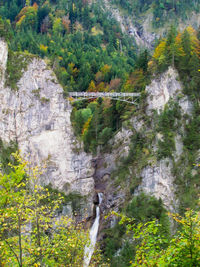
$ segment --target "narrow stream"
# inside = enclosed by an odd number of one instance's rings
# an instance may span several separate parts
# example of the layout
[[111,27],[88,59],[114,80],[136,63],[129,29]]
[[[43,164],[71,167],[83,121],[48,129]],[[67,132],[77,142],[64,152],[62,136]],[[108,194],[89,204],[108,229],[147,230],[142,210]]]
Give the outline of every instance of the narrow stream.
[[100,205],[102,201],[103,194],[102,193],[98,193],[99,203],[96,208],[96,217],[94,222],[90,230],[90,245],[85,247],[84,256],[84,261],[83,265],[84,267],[88,267],[95,248],[96,240],[98,232],[100,216]]

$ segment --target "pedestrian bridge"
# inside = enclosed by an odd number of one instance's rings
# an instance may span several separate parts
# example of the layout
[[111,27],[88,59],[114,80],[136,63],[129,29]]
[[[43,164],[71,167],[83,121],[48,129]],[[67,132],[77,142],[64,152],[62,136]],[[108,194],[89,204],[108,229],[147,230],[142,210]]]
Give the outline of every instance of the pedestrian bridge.
[[69,92],[69,97],[71,102],[93,99],[101,97],[102,98],[110,98],[110,99],[122,101],[133,104],[137,104],[136,101],[137,98],[142,94],[138,93],[133,93],[115,92]]

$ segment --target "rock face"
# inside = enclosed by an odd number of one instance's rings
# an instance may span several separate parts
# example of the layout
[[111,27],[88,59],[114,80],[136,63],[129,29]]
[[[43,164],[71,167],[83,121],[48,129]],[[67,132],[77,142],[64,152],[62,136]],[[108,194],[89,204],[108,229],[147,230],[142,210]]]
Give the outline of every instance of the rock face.
[[155,196],[157,199],[161,198],[165,207],[171,211],[175,212],[178,206],[178,203],[175,196],[175,192],[174,179],[172,173],[171,174],[172,166],[171,161],[167,160],[163,160],[157,163],[156,165],[152,166],[147,166],[143,169],[141,173],[142,181],[135,193],[136,195],[140,192],[142,191]]
[[111,6],[108,0],[104,0],[105,8],[106,10],[110,12],[111,16],[116,19],[116,20],[120,25],[122,32],[134,38],[136,42],[136,44],[140,47],[145,47],[151,49],[153,49],[155,38],[157,38],[160,36],[150,31],[144,26],[151,24],[152,20],[152,15],[148,15],[145,20],[144,25],[140,25],[137,23],[133,22],[133,19],[126,15],[121,14],[119,10],[120,9],[114,8],[116,7]]
[[103,202],[101,205],[102,211],[106,210],[113,209],[113,208],[117,210],[123,204],[126,197],[126,193],[123,187],[122,188],[119,184],[116,188],[115,181],[115,177],[114,179],[110,178],[114,171],[121,165],[120,158],[128,156],[129,152],[130,137],[132,136],[132,131],[127,129],[123,127],[115,136],[110,142],[109,144],[112,149],[111,153],[100,153],[97,158],[93,159],[94,165],[96,170],[94,175],[95,187],[96,192],[102,192],[104,196],[103,197]]
[[94,170],[91,164],[91,155],[86,154],[81,148],[81,146],[74,137],[71,125],[70,118],[71,108],[63,97],[63,91],[61,87],[57,82],[56,78],[53,72],[49,69],[44,61],[36,58],[34,58],[18,83],[19,90],[16,93],[9,88],[4,88],[4,76],[6,68],[7,56],[7,45],[2,41],[0,41],[0,67],[1,71],[0,94],[0,137],[5,141],[15,140],[18,144],[19,148],[26,159],[33,164],[37,164],[46,163],[46,168],[43,176],[40,181],[44,184],[50,184],[54,187],[66,193],[79,193],[83,196],[87,196],[87,208],[86,212],[90,217],[92,214],[94,185],[93,176]]
[[5,78],[5,72],[7,61],[8,51],[7,44],[4,42],[0,40],[0,87],[2,88],[4,84]]
[[186,113],[190,114],[192,110],[192,105],[188,98],[182,95],[182,86],[180,82],[177,80],[179,79],[177,71],[171,67],[158,78],[153,80],[150,85],[146,87],[146,91],[148,95],[147,100],[147,104],[148,104],[146,112],[149,116],[154,109],[155,110],[159,113],[162,111],[170,99],[170,98],[178,102],[178,103],[182,109],[183,113],[186,114]]
[[[142,191],[153,195],[157,198],[161,198],[166,208],[174,212],[178,207],[178,201],[175,195],[176,188],[174,184],[175,177],[174,179],[172,172],[173,167],[172,160],[167,158],[154,162],[150,161],[148,165],[142,170],[141,175],[142,180],[140,184],[135,193],[137,194]],[[147,97],[147,102],[146,115],[151,116],[155,110],[158,114],[163,111],[164,107],[168,103],[170,99],[178,103],[181,110],[181,114],[184,115],[185,114],[190,115],[192,114],[193,106],[187,97],[182,94],[182,87],[183,87],[179,81],[177,71],[170,67],[169,69],[158,78],[152,81],[150,85],[146,87]],[[176,162],[180,157],[183,152],[183,145],[181,137],[178,133],[175,137],[175,145],[174,158]],[[153,145],[153,150],[156,151],[157,149],[157,141]],[[158,132],[157,136],[157,140],[162,138],[162,134],[161,136]],[[179,129],[179,131],[183,132],[183,129]]]
[[175,69],[169,68],[167,72],[166,72],[157,79],[153,80],[149,86],[147,86],[146,91],[148,94],[147,102],[148,104],[147,110],[147,114],[150,115],[150,111],[155,110],[159,111],[158,112],[162,111],[165,105],[169,101],[170,97],[172,98],[176,95],[181,92],[181,86],[180,82],[176,80],[178,76],[176,71],[173,70]]
[[[145,115],[138,111],[138,114],[130,119],[129,123],[118,132],[115,137],[110,143],[112,147],[112,152],[101,155],[96,160],[95,184],[97,191],[101,191],[104,192],[104,199],[102,207],[109,210],[111,208],[117,210],[125,200],[127,194],[130,194],[129,182],[137,177],[139,184],[135,188],[133,194],[137,195],[143,192],[154,196],[158,199],[161,198],[165,207],[172,212],[177,211],[178,205],[178,201],[176,197],[176,187],[174,183],[175,178],[173,175],[173,162],[171,158],[165,158],[161,160],[157,159],[158,140],[162,140],[163,137],[161,133],[155,133],[155,124],[154,117],[155,110],[158,114],[162,112],[166,104],[168,104],[170,100],[177,102],[180,107],[182,115],[186,114],[191,115],[193,106],[187,97],[182,94],[182,85],[178,79],[178,74],[173,68],[169,68],[166,72],[162,74],[157,78],[152,81],[150,85],[146,87],[147,98],[146,103]],[[142,164],[136,162],[136,166],[129,166],[129,173],[125,179],[126,183],[125,185],[119,184],[115,187],[115,177],[111,178],[112,172],[118,168],[122,168],[120,159],[128,157],[131,141],[131,137],[137,134],[143,136],[143,138],[148,140],[149,136],[155,135],[153,141],[149,141],[147,150],[144,150],[144,154],[147,153],[146,157],[141,158]],[[180,128],[174,138],[175,146],[175,150],[173,154],[176,163],[184,152],[183,149],[182,137],[184,134],[184,129]],[[147,124],[145,120],[149,121],[151,124]],[[115,173],[116,177],[119,174]]]

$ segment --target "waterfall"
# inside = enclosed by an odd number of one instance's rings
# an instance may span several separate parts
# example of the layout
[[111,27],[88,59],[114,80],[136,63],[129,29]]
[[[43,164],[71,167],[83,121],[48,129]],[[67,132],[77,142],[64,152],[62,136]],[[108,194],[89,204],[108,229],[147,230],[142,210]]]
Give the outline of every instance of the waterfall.
[[97,235],[98,233],[99,224],[100,216],[100,205],[102,201],[103,194],[102,193],[98,193],[99,203],[96,208],[96,217],[94,222],[90,230],[90,235],[89,233],[90,239],[90,243],[89,245],[85,247],[84,256],[84,261],[83,265],[84,267],[88,267],[95,247]]

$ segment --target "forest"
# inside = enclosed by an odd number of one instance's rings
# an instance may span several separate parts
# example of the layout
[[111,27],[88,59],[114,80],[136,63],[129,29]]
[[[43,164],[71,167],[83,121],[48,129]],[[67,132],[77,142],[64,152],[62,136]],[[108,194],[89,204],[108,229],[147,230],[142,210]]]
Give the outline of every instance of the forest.
[[[0,184],[1,188],[0,195],[0,266],[82,266],[85,245],[89,242],[88,236],[80,223],[78,223],[67,217],[61,215],[60,211],[65,201],[65,196],[55,190],[53,191],[39,185],[38,179],[42,172],[41,168],[35,167],[30,167],[28,162],[22,160],[18,153],[13,153],[10,158],[9,170],[0,173]],[[118,224],[107,232],[106,247],[102,257],[102,251],[97,250],[93,256],[90,266],[186,266],[199,266],[200,254],[200,245],[199,241],[200,231],[200,222],[199,213],[192,210],[187,210],[183,216],[176,214],[166,214],[161,202],[152,197],[142,195],[139,197],[135,197],[129,205],[126,211],[128,216],[123,214],[111,213],[107,216],[118,216],[120,219]],[[175,235],[171,236],[169,226],[168,215],[176,222],[178,230]],[[113,257],[116,250],[120,248],[123,235],[126,234],[126,240],[119,257]],[[1,150],[12,149],[1,146]],[[144,210],[144,206],[148,206],[148,209]]]
[[[0,10],[1,19],[0,24],[1,34],[9,40],[9,72],[7,84],[14,88],[20,76],[20,67],[16,66],[19,53],[24,52],[46,58],[56,74],[66,96],[68,91],[111,91],[134,92],[144,92],[145,87],[156,73],[165,71],[170,64],[178,70],[182,81],[185,86],[184,91],[189,95],[199,96],[199,38],[200,34],[190,27],[181,33],[172,26],[165,38],[159,40],[152,56],[148,50],[139,51],[133,39],[122,34],[119,24],[102,9],[99,2],[89,5],[87,1],[36,1],[31,5],[30,1],[26,1],[26,7],[23,1],[12,0],[1,5]],[[75,105],[72,115],[72,119],[76,135],[82,138],[86,150],[95,153],[97,145],[104,146],[114,133],[121,127],[123,120],[129,118],[134,111],[134,107],[118,102],[111,102],[107,100],[98,99],[91,103],[83,102]],[[187,0],[182,3],[176,2],[177,10],[182,10],[190,4]],[[166,4],[170,10],[173,1],[155,1],[161,6]],[[147,2],[137,1],[134,4],[144,7],[150,5],[152,1]],[[190,8],[198,8],[198,2],[194,1]],[[120,1],[121,6],[125,7],[124,2]]]
[[192,11],[199,12],[200,8],[200,4],[199,0],[192,1],[188,0],[178,0],[180,1],[172,0],[138,0],[134,1],[128,0],[112,0],[112,3],[119,6],[128,13],[130,14],[134,14],[136,17],[141,16],[148,10],[152,10],[153,16],[153,26],[156,28],[162,27],[169,18],[174,20],[175,24],[177,22],[178,18],[186,19],[190,16],[190,12]]
[[[183,137],[184,149],[184,156],[173,168],[180,203],[179,214],[167,214],[161,201],[143,194],[136,196],[131,195],[137,181],[133,179],[130,190],[130,198],[119,214],[112,213],[107,215],[108,219],[113,216],[118,217],[118,223],[111,229],[106,229],[100,252],[95,253],[91,264],[98,266],[199,266],[200,258],[200,239],[199,197],[199,165],[195,166],[198,170],[195,176],[191,174],[200,146],[200,30],[189,26],[182,32],[178,30],[175,23],[171,26],[166,35],[157,40],[154,51],[149,51],[145,48],[139,49],[133,37],[123,34],[119,24],[115,20],[102,6],[100,1],[92,2],[85,0],[46,0],[3,0],[0,4],[0,37],[7,41],[9,49],[6,78],[6,85],[17,91],[17,84],[32,57],[42,57],[53,70],[63,88],[63,94],[67,99],[69,91],[108,92],[141,92],[141,97],[138,101],[142,111],[145,109],[146,94],[145,89],[153,79],[166,71],[170,66],[178,71],[184,94],[194,103],[194,110],[192,115],[183,126],[186,133]],[[28,164],[16,154],[17,144],[4,145],[0,138],[0,158],[1,164],[0,189],[0,266],[81,266],[84,253],[84,247],[88,242],[88,237],[81,225],[65,218],[58,219],[63,204],[68,201],[62,193],[37,185],[37,180],[42,170],[37,169],[28,170]],[[128,120],[139,112],[135,106],[117,101],[100,98],[92,101],[83,101],[72,104],[71,120],[75,136],[83,142],[85,151],[95,156],[99,148],[102,153],[112,153],[111,139]],[[155,28],[162,27],[167,17],[187,19],[189,12],[199,12],[200,0],[191,1],[187,0],[180,1],[170,0],[149,1],[112,0],[113,4],[121,7],[124,11],[136,16],[141,16],[150,9],[153,13],[153,24]],[[174,102],[166,106],[161,114],[155,114],[154,118],[156,122],[155,133],[162,133],[163,139],[158,143],[159,149],[156,153],[158,160],[169,158],[173,160],[173,152],[175,148],[174,138],[181,116],[179,108]],[[149,143],[142,134],[136,134],[131,140],[129,155],[121,160],[120,168],[115,175],[119,178],[118,183],[126,182],[126,176],[130,167],[136,165],[143,160],[143,151],[148,151]],[[170,226],[172,220],[178,230],[172,236]],[[32,231],[28,232],[29,225]],[[182,166],[187,166],[186,171]]]

